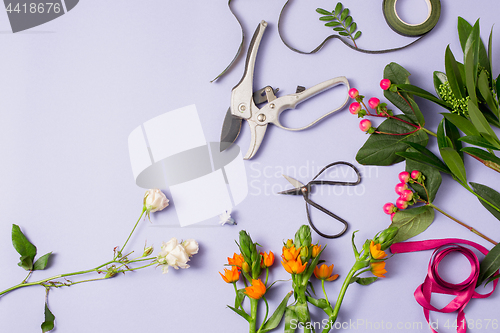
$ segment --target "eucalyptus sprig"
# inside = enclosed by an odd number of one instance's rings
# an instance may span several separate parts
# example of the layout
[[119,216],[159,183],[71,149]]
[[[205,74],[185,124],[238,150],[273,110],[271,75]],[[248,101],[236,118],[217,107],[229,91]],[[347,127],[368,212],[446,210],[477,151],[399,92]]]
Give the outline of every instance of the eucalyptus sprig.
[[349,15],[349,8],[343,8],[343,4],[340,2],[338,2],[334,10],[330,12],[330,11],[321,8],[317,8],[316,12],[322,15],[319,19],[321,21],[329,21],[324,25],[328,27],[333,27],[333,30],[339,33],[339,35],[346,37],[352,40],[356,49],[357,47],[355,40],[361,36],[362,32],[357,29],[357,24],[353,20],[352,16]]

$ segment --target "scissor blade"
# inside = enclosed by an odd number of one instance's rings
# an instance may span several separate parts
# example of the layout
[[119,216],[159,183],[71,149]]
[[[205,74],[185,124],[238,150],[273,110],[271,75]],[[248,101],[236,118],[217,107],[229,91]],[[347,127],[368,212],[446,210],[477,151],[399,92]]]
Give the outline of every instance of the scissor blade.
[[238,136],[241,130],[242,118],[237,117],[232,115],[230,107],[226,113],[221,132],[220,145],[220,152],[221,152],[229,148],[234,142]]
[[293,186],[297,189],[304,187],[305,185],[303,184],[299,181],[286,175],[283,175],[292,185]]

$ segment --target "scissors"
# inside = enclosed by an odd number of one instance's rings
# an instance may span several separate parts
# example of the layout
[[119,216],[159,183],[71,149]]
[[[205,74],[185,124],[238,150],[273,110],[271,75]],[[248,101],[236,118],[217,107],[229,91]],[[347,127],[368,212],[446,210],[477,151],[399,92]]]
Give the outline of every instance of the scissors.
[[[286,110],[295,108],[297,104],[326,90],[341,84],[345,85],[349,91],[349,81],[343,76],[325,81],[307,89],[301,86],[297,87],[296,93],[278,97],[274,95],[279,91],[269,86],[254,92],[253,87],[253,78],[256,58],[259,46],[268,23],[263,20],[257,28],[251,41],[247,55],[244,74],[241,80],[232,90],[230,107],[226,114],[221,133],[220,150],[223,151],[231,146],[240,133],[242,120],[246,120],[250,127],[251,133],[251,142],[244,159],[250,159],[255,155],[259,148],[265,135],[268,124],[273,124],[283,129],[293,131],[300,131],[309,128],[333,113],[341,109],[347,104],[349,97],[346,92],[346,98],[341,106],[323,115],[306,126],[299,128],[289,128],[282,125],[279,119],[281,113]],[[260,109],[257,104],[268,102]]]
[[[358,185],[361,181],[361,174],[355,166],[347,162],[340,161],[329,164],[322,169],[310,182],[305,185],[299,181],[286,175],[282,175],[295,187],[293,189],[282,191],[277,194],[298,195],[302,195],[306,203],[306,210],[309,223],[313,230],[317,232],[320,236],[331,239],[340,237],[347,231],[348,227],[347,221],[316,203],[312,201],[309,197],[312,189],[312,185],[330,185],[353,186]],[[309,204],[317,209],[342,223],[344,226],[343,230],[337,234],[333,235],[329,235],[319,231],[310,218]],[[346,165],[353,169],[357,176],[357,180],[353,182],[321,180],[316,180],[324,171],[336,165]]]

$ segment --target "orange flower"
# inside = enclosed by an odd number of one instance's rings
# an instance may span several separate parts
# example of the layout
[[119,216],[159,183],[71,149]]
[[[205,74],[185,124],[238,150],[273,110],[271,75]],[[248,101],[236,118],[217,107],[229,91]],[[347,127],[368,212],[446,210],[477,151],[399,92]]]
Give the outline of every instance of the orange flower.
[[248,296],[253,299],[260,299],[266,292],[266,287],[259,278],[258,280],[253,279],[252,282],[252,286],[246,287],[244,293]]
[[232,266],[237,266],[235,267],[241,268],[244,261],[243,255],[234,253],[233,258],[228,257],[228,264]]
[[375,263],[371,263],[371,270],[372,274],[376,276],[381,278],[385,278],[384,274],[388,272],[385,269],[385,262],[377,262]]
[[261,267],[264,268],[266,268],[272,266],[274,262],[275,257],[273,252],[271,251],[270,250],[269,254],[265,253],[261,253],[262,257]]
[[385,252],[381,250],[381,244],[375,244],[372,239],[370,246],[370,252],[373,258],[379,260],[377,259],[382,259],[386,257],[387,255]]
[[238,267],[234,266],[232,266],[231,270],[225,269],[224,270],[224,276],[223,274],[219,272],[219,273],[223,279],[226,283],[233,283],[239,280],[239,277],[240,273]]
[[281,262],[286,271],[291,274],[299,274],[303,272],[305,270],[307,263],[302,264],[300,257],[296,259],[298,260],[290,260],[288,261],[284,260]]
[[293,244],[290,248],[283,247],[283,251],[282,258],[287,261],[294,260],[296,260],[300,253],[300,248],[298,249],[297,250]]
[[324,264],[320,266],[316,266],[314,270],[314,274],[317,278],[321,280],[332,281],[338,278],[339,276],[338,274],[332,275],[334,265],[326,266],[328,265]]
[[316,258],[319,254],[321,251],[321,245],[314,245],[312,249],[312,258]]

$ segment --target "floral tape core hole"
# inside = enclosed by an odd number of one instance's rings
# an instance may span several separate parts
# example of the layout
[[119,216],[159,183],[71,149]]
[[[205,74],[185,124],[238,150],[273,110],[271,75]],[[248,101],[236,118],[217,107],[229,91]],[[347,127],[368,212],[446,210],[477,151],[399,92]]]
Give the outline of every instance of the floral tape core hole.
[[473,263],[462,253],[458,252],[449,252],[442,260],[438,265],[437,272],[441,279],[451,284],[460,284],[466,281],[471,276],[472,272],[472,267]]
[[417,26],[422,24],[430,18],[432,10],[432,5],[430,0],[424,0],[427,10],[427,14],[422,15],[423,4],[423,0],[400,0],[398,3],[398,0],[395,0],[394,5],[394,11],[397,17],[400,21],[406,25],[411,26]]

